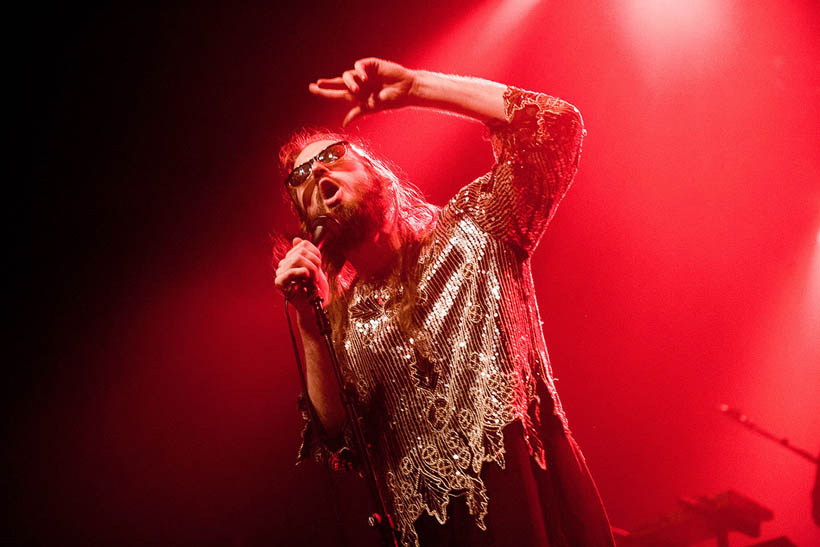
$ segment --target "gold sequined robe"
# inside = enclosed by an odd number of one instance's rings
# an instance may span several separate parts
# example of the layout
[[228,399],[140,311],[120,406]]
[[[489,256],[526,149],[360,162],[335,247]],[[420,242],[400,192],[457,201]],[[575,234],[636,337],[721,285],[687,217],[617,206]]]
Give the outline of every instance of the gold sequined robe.
[[[504,466],[503,428],[518,420],[531,455],[540,467],[545,468],[545,447],[539,432],[541,404],[558,417],[577,456],[554,385],[535,295],[530,257],[577,171],[584,128],[577,108],[558,98],[508,87],[504,95],[506,120],[488,124],[496,163],[490,172],[462,188],[441,211],[434,229],[422,246],[417,269],[418,291],[410,332],[398,327],[394,290],[362,282],[354,285],[342,358],[345,380],[355,388],[372,448],[374,465],[389,499],[403,546],[418,545],[413,523],[425,511],[443,523],[447,518],[447,506],[453,496],[463,496],[478,526],[483,528],[489,502],[481,475],[482,466],[489,463]],[[325,459],[334,456],[308,423],[301,455]],[[552,400],[542,401],[538,393],[546,393]]]

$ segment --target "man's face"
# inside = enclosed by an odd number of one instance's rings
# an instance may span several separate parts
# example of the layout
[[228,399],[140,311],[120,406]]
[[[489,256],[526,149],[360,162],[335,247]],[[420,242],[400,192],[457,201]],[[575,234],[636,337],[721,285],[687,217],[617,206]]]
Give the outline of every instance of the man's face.
[[[310,224],[324,214],[339,222],[339,233],[332,236],[334,241],[327,240],[327,245],[333,244],[342,250],[361,243],[371,234],[382,227],[384,220],[384,200],[381,185],[372,176],[363,159],[348,145],[344,156],[327,165],[319,161],[314,161],[309,175],[303,183],[289,190],[292,199]],[[306,145],[295,158],[294,168],[309,161],[337,140],[319,140]]]

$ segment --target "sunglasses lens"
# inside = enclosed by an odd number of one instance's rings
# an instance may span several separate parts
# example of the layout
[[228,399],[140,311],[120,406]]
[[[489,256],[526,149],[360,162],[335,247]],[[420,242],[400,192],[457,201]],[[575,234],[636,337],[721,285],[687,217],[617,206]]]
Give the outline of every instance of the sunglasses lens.
[[344,142],[338,142],[325,149],[312,159],[296,168],[289,174],[286,180],[286,184],[291,187],[297,187],[304,183],[311,173],[314,161],[317,160],[321,163],[326,165],[331,164],[344,156],[346,152],[346,147]]
[[295,187],[301,185],[306,179],[309,173],[312,162],[308,164],[304,164],[294,169],[288,177],[287,182],[288,186]]
[[345,144],[340,142],[330,146],[317,156],[317,159],[321,162],[326,164],[334,162],[343,157],[346,151]]

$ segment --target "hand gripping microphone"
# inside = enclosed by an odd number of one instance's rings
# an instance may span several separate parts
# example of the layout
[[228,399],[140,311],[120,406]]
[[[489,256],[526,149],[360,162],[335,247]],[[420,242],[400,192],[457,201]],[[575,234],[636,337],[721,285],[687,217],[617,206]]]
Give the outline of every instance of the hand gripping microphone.
[[[317,218],[313,223],[311,232],[308,240],[321,250],[324,243],[330,232],[338,227],[338,221],[329,216],[324,215]],[[310,298],[315,292],[315,285],[312,280],[303,278],[291,282],[286,293],[286,299],[290,300],[295,296],[301,293]]]

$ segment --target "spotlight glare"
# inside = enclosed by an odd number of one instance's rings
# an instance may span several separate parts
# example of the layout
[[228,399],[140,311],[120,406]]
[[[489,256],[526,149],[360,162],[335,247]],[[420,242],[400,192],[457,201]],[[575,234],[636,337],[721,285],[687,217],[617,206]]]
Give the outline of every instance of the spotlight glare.
[[731,7],[725,3],[711,0],[631,0],[622,4],[620,15],[622,32],[636,54],[636,60],[647,72],[662,80],[670,74],[676,74],[682,66],[706,66],[716,62],[721,56],[716,53],[727,46],[727,41],[731,35]]

